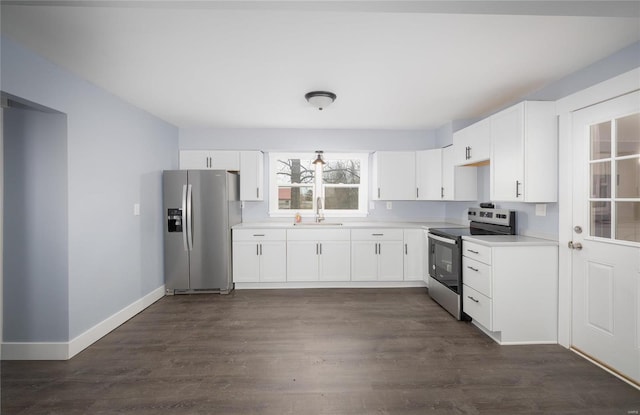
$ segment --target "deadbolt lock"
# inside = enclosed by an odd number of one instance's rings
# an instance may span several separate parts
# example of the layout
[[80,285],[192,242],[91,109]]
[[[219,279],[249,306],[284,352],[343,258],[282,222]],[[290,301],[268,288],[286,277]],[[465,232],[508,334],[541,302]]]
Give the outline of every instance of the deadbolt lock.
[[575,226],[574,229],[575,233],[580,234],[582,233],[582,227],[580,226]]

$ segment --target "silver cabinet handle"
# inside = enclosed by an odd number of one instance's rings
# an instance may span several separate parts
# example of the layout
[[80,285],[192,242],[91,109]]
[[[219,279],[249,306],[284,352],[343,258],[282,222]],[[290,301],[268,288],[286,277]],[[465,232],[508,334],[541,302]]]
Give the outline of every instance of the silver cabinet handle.
[[257,187],[256,190],[256,198],[259,198],[259,187]]
[[260,256],[262,256],[262,244],[260,244]]
[[380,188],[379,186],[377,190],[378,198],[379,200],[380,196],[381,198],[380,193],[381,195]]
[[522,194],[520,192],[519,188],[522,183],[521,182],[516,180],[516,198],[520,197]]
[[378,253],[378,243],[375,243],[374,246],[374,251],[377,256]]
[[416,188],[416,199],[420,198],[419,197],[419,188]]
[[477,272],[480,270],[475,268],[474,268],[470,266],[467,266],[467,268],[473,271]]
[[444,187],[441,187],[441,198],[444,198]]
[[372,236],[384,236],[384,234],[382,233],[372,233]]
[[259,244],[256,244],[256,255],[259,256]]
[[316,243],[316,255],[320,254],[319,253],[319,247],[318,245],[320,244]]
[[382,244],[378,243],[378,254],[381,255],[381,245]]
[[405,255],[408,255],[408,244],[405,244]]
[[320,243],[319,246],[319,252],[321,256],[322,254],[322,243]]
[[254,237],[263,237],[266,235],[264,234],[253,234]]
[[474,250],[468,249],[466,250],[469,252],[475,254],[479,254],[479,252]]
[[478,302],[480,301],[470,296],[467,296],[468,298],[476,303],[480,303]]

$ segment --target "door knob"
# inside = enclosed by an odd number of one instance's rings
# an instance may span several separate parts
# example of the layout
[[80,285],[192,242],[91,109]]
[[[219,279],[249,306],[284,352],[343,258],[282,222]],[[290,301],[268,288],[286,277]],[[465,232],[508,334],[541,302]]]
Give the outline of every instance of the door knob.
[[578,242],[574,243],[573,241],[569,241],[568,243],[568,247],[571,249],[577,250],[581,250],[582,248],[582,244]]

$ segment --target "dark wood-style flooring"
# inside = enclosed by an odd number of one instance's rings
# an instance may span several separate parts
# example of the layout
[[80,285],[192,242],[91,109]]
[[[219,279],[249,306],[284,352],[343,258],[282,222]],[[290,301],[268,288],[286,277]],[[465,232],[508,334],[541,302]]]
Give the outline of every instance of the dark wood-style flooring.
[[24,414],[277,414],[605,414],[628,415],[640,411],[640,392],[561,346],[499,346],[470,324],[456,321],[428,297],[425,289],[318,289],[310,290],[239,290],[227,296],[203,295],[165,297],[69,361],[2,361],[1,407],[3,415]]

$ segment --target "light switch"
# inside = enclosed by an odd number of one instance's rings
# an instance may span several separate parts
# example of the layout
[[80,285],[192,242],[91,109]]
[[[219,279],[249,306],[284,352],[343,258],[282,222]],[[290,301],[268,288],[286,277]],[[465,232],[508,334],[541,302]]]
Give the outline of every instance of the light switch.
[[139,203],[135,203],[133,208],[133,212],[134,216],[140,216],[140,205]]
[[375,208],[375,202],[371,201],[370,201],[369,205],[369,209],[372,210],[376,209]]
[[535,215],[538,216],[546,216],[546,204],[536,204],[535,207]]

